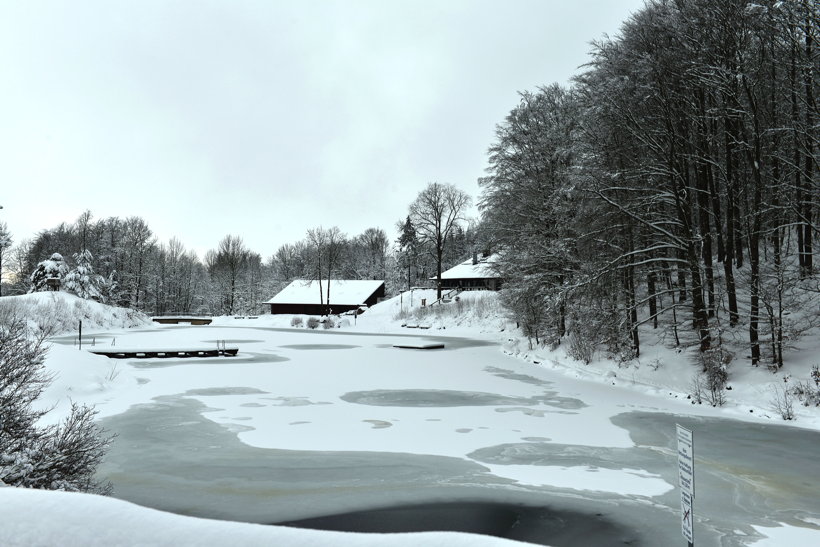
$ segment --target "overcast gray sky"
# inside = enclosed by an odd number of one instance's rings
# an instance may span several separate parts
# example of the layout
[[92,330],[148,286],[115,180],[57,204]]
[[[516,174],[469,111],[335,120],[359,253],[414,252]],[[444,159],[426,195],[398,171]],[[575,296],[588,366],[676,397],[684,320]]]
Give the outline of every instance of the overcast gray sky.
[[351,237],[372,226],[384,228],[393,239],[395,222],[406,217],[408,205],[429,181],[452,183],[477,198],[495,125],[517,104],[517,92],[556,82],[566,83],[588,59],[589,41],[617,33],[622,21],[643,5],[643,0],[349,1],[0,0],[0,206],[16,242],[63,221],[72,222],[87,208],[96,216],[142,216],[162,242],[174,236],[201,255],[227,234],[241,235],[250,248],[267,258],[279,245],[303,238],[308,227],[336,225]]

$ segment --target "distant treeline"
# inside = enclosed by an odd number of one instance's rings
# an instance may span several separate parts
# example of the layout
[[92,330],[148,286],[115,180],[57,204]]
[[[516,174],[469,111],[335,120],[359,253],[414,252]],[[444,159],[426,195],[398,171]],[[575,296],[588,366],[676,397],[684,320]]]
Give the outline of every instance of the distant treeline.
[[[77,269],[82,272],[84,282],[73,286],[100,285],[84,291],[81,296],[100,293],[100,299],[108,303],[156,314],[172,313],[247,314],[264,312],[262,304],[293,279],[341,278],[346,279],[384,279],[392,293],[410,284],[431,285],[429,277],[435,274],[435,259],[405,221],[397,222],[396,229],[402,234],[402,241],[393,243],[382,228],[369,228],[359,235],[350,238],[337,227],[309,229],[304,240],[281,245],[268,259],[247,248],[241,236],[227,235],[201,258],[175,237],[165,243],[159,242],[146,222],[140,217],[95,219],[90,211],[86,211],[76,221],[41,231],[35,237],[4,249],[4,294],[19,294],[48,288],[40,278],[52,275],[78,278]],[[444,261],[448,266],[464,259],[472,249],[475,229],[455,227],[447,243]],[[56,267],[51,258],[54,253],[61,255],[62,261]]]

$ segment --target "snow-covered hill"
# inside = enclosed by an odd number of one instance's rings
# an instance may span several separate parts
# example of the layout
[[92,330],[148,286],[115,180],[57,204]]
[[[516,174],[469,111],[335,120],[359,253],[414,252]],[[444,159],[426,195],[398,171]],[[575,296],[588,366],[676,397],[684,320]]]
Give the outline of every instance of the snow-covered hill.
[[149,325],[151,322],[149,317],[142,313],[131,309],[115,307],[80,298],[72,294],[60,291],[46,291],[17,296],[8,296],[0,299],[0,313],[15,313],[19,316],[26,318],[32,327],[46,332],[50,335],[57,335],[77,331],[80,320],[85,331],[130,328]]

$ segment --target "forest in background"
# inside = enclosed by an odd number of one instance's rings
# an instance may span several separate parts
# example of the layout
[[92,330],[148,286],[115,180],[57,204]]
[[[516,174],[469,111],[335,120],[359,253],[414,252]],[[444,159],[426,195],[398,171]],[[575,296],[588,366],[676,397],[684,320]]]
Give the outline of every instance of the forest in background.
[[[384,279],[390,295],[410,286],[428,286],[436,272],[435,248],[415,233],[410,217],[395,224],[399,239],[393,242],[382,228],[370,228],[350,238],[337,227],[308,229],[303,240],[284,244],[266,258],[246,246],[241,236],[228,234],[201,258],[176,238],[161,243],[141,217],[95,219],[89,210],[72,223],[41,231],[35,238],[4,248],[2,264],[5,272],[2,294],[9,295],[49,289],[44,281],[50,276],[61,278],[64,288],[84,297],[153,314],[257,314],[264,311],[262,304],[294,279]],[[454,223],[443,248],[442,262],[447,268],[463,259],[475,245],[475,228]]]

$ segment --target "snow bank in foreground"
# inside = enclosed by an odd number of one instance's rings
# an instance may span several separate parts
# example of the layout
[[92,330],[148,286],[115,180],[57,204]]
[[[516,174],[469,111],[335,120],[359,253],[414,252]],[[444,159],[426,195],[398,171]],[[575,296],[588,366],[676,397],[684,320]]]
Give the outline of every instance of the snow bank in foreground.
[[437,532],[394,534],[368,534],[320,531],[212,520],[182,516],[145,508],[123,501],[95,495],[2,487],[0,491],[0,544],[7,547],[60,546],[105,547],[122,545],[195,546],[201,547],[231,545],[235,547],[246,545],[286,545],[292,547],[345,546],[450,547],[512,547],[523,543],[493,537],[451,532]]
[[0,301],[0,311],[13,311],[26,318],[33,328],[48,329],[50,334],[55,335],[77,331],[79,321],[83,322],[84,331],[129,328],[151,324],[150,318],[144,314],[130,309],[110,306],[87,300],[62,291],[49,291],[16,296],[3,297]]

